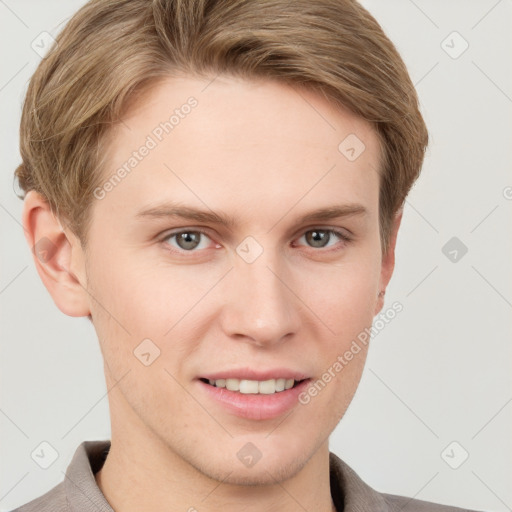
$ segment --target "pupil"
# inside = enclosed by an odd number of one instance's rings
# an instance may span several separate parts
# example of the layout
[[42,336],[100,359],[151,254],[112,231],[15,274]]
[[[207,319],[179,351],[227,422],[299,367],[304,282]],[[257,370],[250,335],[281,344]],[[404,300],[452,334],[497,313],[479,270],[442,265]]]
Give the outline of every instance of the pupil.
[[324,229],[323,231],[319,230],[314,230],[309,232],[306,236],[308,242],[315,247],[324,247],[329,239],[329,235]]
[[183,232],[178,235],[177,238],[178,245],[183,249],[193,249],[198,245],[199,241],[199,232]]

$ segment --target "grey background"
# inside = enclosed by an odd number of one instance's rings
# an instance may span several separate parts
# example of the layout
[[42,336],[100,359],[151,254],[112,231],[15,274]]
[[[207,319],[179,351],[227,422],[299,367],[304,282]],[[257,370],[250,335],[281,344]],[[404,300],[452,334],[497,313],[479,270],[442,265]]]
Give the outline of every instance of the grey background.
[[[359,390],[346,415],[331,437],[331,449],[345,460],[376,490],[477,509],[497,511],[512,510],[512,390],[511,381],[512,239],[511,235],[512,185],[511,165],[512,117],[511,0],[472,0],[363,0],[363,4],[371,11],[400,50],[417,88],[432,140],[421,177],[408,199],[397,247],[397,266],[386,296],[386,307],[399,300],[405,309],[375,337]],[[54,35],[83,2],[75,0],[0,0],[1,75],[0,84],[2,165],[0,193],[1,252],[0,295],[1,306],[0,511],[7,511],[45,492],[65,478],[63,474],[78,444],[87,439],[107,439],[110,434],[107,395],[96,337],[87,320],[66,317],[54,305],[37,274],[20,225],[22,202],[14,195],[12,173],[19,161],[18,132],[21,103],[28,81],[40,58],[30,45],[43,30]],[[30,456],[43,440],[51,444],[60,455],[48,469],[41,469]],[[469,251],[454,263],[441,250],[455,236]],[[457,470],[449,467],[460,462],[464,449],[470,456]],[[464,44],[455,31],[470,45],[466,51],[454,59]],[[454,441],[458,443],[453,450],[445,448]]]

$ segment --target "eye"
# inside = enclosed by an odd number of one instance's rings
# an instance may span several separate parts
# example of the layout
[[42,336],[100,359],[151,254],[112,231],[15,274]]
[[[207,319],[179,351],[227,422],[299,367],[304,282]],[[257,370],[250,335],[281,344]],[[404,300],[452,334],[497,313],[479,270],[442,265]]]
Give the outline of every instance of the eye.
[[[192,252],[196,249],[207,249],[209,245],[204,243],[204,239],[210,239],[204,232],[196,230],[183,230],[176,232],[167,234],[162,240],[164,242],[179,250],[190,252]],[[170,242],[174,239],[174,243]]]
[[[299,240],[305,239],[305,240],[310,247],[317,248],[323,248],[330,247],[336,245],[336,238],[337,238],[347,243],[351,240],[347,235],[340,231],[329,229],[315,228],[307,231],[301,236]],[[329,243],[334,240],[334,244]]]

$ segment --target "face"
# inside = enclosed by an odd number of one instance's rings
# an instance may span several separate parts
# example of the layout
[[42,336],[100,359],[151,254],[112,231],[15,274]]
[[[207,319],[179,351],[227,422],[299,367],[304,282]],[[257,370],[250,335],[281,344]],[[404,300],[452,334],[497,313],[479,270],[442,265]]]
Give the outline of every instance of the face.
[[[371,126],[350,114],[335,109],[314,92],[298,91],[281,84],[219,77],[208,85],[208,81],[182,77],[163,82],[132,108],[113,133],[108,150],[103,185],[96,193],[85,261],[90,313],[101,344],[110,396],[113,436],[116,429],[129,433],[130,439],[154,442],[209,477],[234,483],[264,483],[295,474],[319,450],[344,414],[357,388],[366,356],[366,345],[340,368],[337,364],[360,333],[370,326],[379,306],[377,296],[384,283],[378,220],[379,144]],[[309,392],[316,381],[317,392]]]

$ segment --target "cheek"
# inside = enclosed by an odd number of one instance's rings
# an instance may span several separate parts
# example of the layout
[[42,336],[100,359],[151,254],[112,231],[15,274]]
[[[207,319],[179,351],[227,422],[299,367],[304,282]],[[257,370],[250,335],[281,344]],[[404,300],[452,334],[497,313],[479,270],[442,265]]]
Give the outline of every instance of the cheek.
[[190,319],[197,317],[205,303],[200,301],[206,289],[212,288],[222,275],[220,271],[206,270],[201,274],[191,268],[161,264],[145,264],[140,257],[130,257],[126,254],[118,256],[110,249],[108,253],[96,252],[100,257],[90,262],[88,274],[88,286],[91,297],[91,307],[94,325],[104,357],[108,363],[112,374],[118,379],[127,369],[140,370],[141,363],[136,357],[139,352],[145,353],[150,351],[151,357],[158,356],[155,362],[169,361],[170,352],[179,357],[194,348],[187,337],[190,326]]
[[302,296],[307,298],[306,302],[323,322],[338,339],[347,340],[372,323],[375,306],[377,298],[379,278],[379,259],[372,256],[365,258],[361,255],[357,260],[344,262],[337,266],[326,267],[309,273],[302,286]]
[[107,248],[91,247],[91,253],[95,256],[89,260],[87,271],[87,282],[94,327],[98,337],[103,355],[113,370],[117,366],[117,373],[122,372],[124,367],[132,365],[133,350],[144,338],[151,338],[148,327],[152,322],[145,322],[146,314],[143,308],[145,304],[151,307],[147,300],[141,300],[141,290],[136,290],[134,284],[137,280],[124,260],[116,255],[112,245]]

